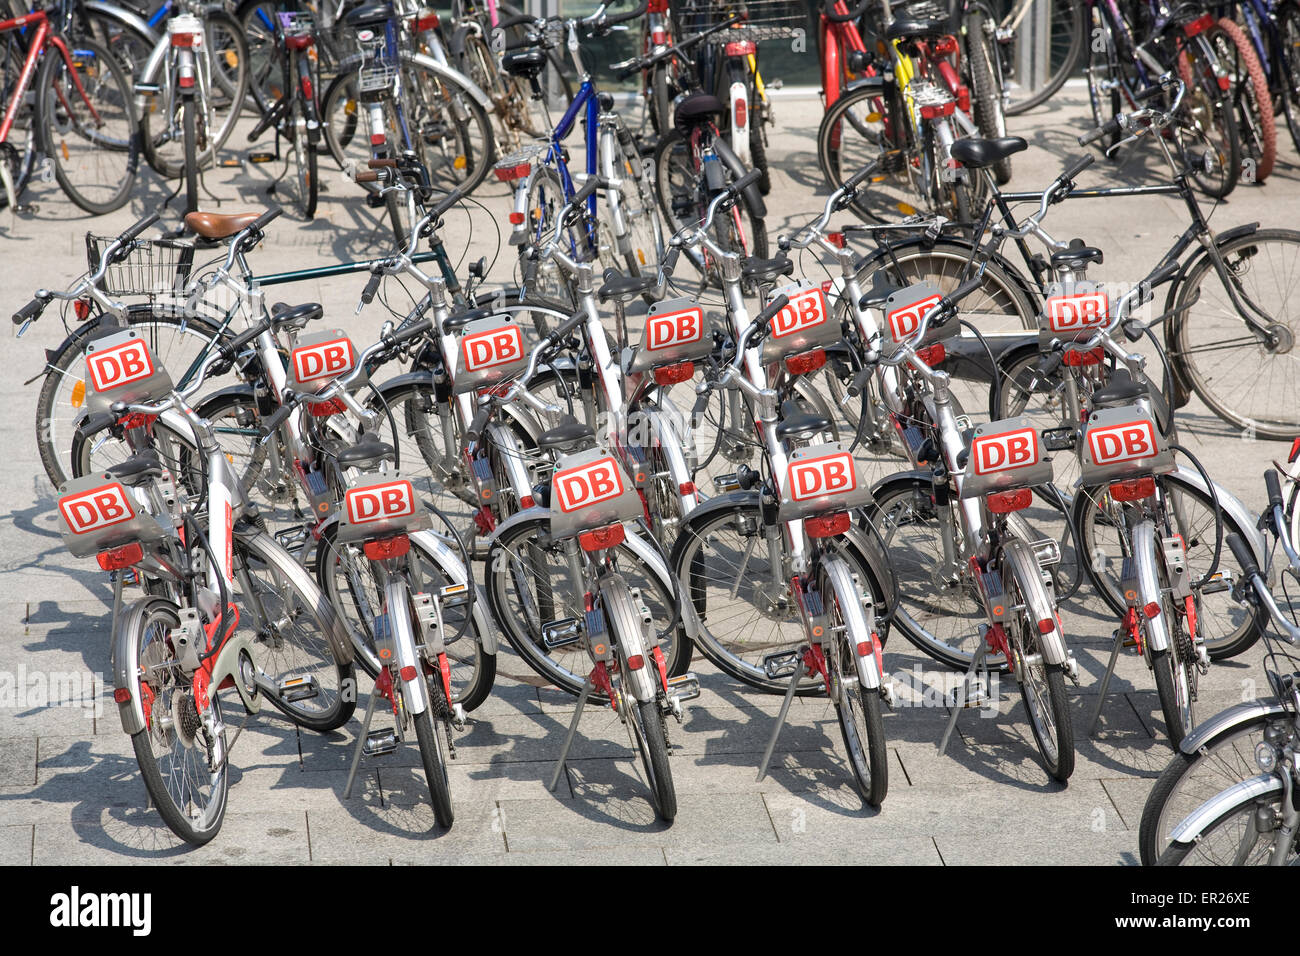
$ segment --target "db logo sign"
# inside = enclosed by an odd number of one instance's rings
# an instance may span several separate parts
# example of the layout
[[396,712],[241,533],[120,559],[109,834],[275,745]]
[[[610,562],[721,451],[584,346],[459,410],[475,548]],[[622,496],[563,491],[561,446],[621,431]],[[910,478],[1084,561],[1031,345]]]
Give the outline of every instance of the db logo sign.
[[460,342],[465,371],[475,371],[509,364],[520,361],[524,358],[524,346],[522,332],[518,326],[511,325],[465,336]]
[[995,472],[1025,467],[1037,464],[1039,458],[1038,435],[1032,428],[980,437],[974,440],[972,452],[976,475],[984,475]]
[[149,377],[154,374],[155,370],[147,345],[142,341],[129,341],[100,352],[93,352],[86,357],[89,375],[96,391],[104,391],[126,385]]
[[86,492],[60,499],[58,508],[73,534],[81,535],[130,520],[134,515],[134,509],[121,483],[114,483]]
[[1099,327],[1106,323],[1108,316],[1108,298],[1104,291],[1050,297],[1046,303],[1047,316],[1050,330],[1056,332],[1078,331]]
[[572,469],[561,472],[554,477],[554,489],[561,511],[566,513],[616,498],[625,491],[619,467],[613,458],[609,457]]
[[414,514],[415,509],[413,489],[409,481],[397,481],[351,489],[346,493],[345,498],[348,519],[351,524],[359,524],[403,518]]
[[1091,429],[1087,435],[1090,452],[1095,464],[1100,465],[1125,462],[1154,456],[1158,451],[1153,426],[1149,421],[1143,420],[1127,424]]
[[773,317],[770,323],[770,328],[773,336],[779,338],[787,336],[819,326],[827,321],[827,310],[823,293],[820,289],[810,289],[790,297],[789,304]]
[[302,383],[326,379],[333,379],[352,370],[356,360],[353,344],[347,338],[343,338],[302,347],[295,349],[292,355],[293,366],[297,380]]
[[849,454],[845,453],[792,463],[789,470],[791,499],[796,502],[823,496],[846,493],[856,488],[856,472],[853,459]]
[[649,351],[660,350],[673,346],[696,343],[702,339],[704,326],[702,309],[689,309],[678,312],[652,316],[648,319],[646,330],[646,346]]
[[887,317],[887,322],[893,341],[897,343],[901,343],[916,332],[925,316],[941,299],[941,295],[936,293],[918,301],[890,312]]

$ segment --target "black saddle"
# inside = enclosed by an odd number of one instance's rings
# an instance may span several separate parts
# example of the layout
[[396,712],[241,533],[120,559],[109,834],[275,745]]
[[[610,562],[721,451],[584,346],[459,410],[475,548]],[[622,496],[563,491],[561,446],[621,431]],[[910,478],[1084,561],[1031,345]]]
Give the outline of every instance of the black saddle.
[[544,50],[540,48],[531,48],[508,52],[502,58],[502,68],[509,74],[525,78],[534,78],[540,75],[547,65],[547,58]]
[[1014,154],[1028,149],[1026,140],[1020,137],[1009,136],[996,139],[986,139],[975,137],[968,137],[956,140],[951,147],[951,157],[969,168],[985,168]]
[[357,443],[340,451],[335,457],[339,464],[348,467],[356,467],[385,460],[393,460],[395,456],[394,448],[389,444],[368,436]]
[[310,322],[320,319],[323,315],[323,307],[318,303],[306,303],[291,307],[284,303],[277,303],[272,306],[271,313],[271,321],[274,328],[280,330],[305,328]]
[[537,442],[539,449],[546,451],[566,451],[573,450],[594,440],[594,431],[587,425],[574,420],[562,424],[541,433],[538,437]]
[[787,401],[782,405],[782,418],[776,427],[776,436],[780,439],[791,438],[807,438],[830,429],[831,425],[830,419],[816,413],[806,412],[793,402]]
[[1130,404],[1148,394],[1147,387],[1133,380],[1127,372],[1121,369],[1117,369],[1108,385],[1092,394],[1092,403],[1094,408],[1117,407]]
[[727,114],[727,106],[716,96],[703,92],[696,92],[685,97],[678,104],[674,113],[674,123],[677,129],[684,134],[693,127],[709,121],[715,117]]
[[782,256],[766,260],[754,257],[745,257],[742,261],[742,276],[747,279],[755,279],[761,282],[773,282],[777,277],[791,275],[793,270],[793,261],[787,257]]
[[656,287],[658,283],[657,276],[653,274],[635,277],[624,275],[614,268],[605,270],[604,282],[598,290],[599,299],[604,302],[612,298],[625,303]]
[[352,28],[358,28],[381,25],[395,16],[394,8],[390,2],[361,4],[345,14],[342,20],[346,26]]
[[890,41],[902,41],[942,36],[951,32],[949,24],[946,20],[929,18],[897,18],[886,28],[886,39]]
[[129,486],[136,486],[148,480],[162,476],[163,469],[155,451],[147,450],[132,456],[106,469],[107,474]]
[[1068,268],[1072,271],[1076,271],[1093,262],[1099,264],[1103,263],[1103,251],[1097,248],[1085,245],[1081,239],[1076,238],[1071,240],[1067,249],[1052,254],[1050,260],[1053,268]]

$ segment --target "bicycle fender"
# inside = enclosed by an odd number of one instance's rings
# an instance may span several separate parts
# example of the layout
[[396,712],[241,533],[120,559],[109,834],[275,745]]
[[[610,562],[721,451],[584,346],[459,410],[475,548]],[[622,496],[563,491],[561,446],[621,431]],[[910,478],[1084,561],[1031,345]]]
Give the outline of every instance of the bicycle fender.
[[[671,474],[690,475],[683,453],[682,441],[678,433],[673,417],[661,408],[646,409],[643,413],[650,415],[653,422],[652,431],[668,461]],[[680,485],[676,490],[679,507],[684,518],[690,515],[698,506],[698,494],[696,490],[684,491]]]
[[83,4],[85,10],[119,22],[131,29],[151,38],[156,44],[160,35],[150,26],[146,20],[124,5],[118,5],[105,2],[101,0],[86,0]]
[[516,496],[516,501],[532,494],[532,487],[528,471],[523,459],[523,452],[516,437],[509,428],[498,422],[487,425],[486,434],[491,444],[500,450],[499,458],[507,474],[509,482]]
[[[872,623],[861,600],[853,599],[840,603],[840,612],[843,616],[848,633],[855,636],[848,638],[854,650],[858,678],[861,685],[870,690],[879,690],[883,676],[877,670],[875,652],[863,654],[857,652],[857,645],[870,639],[873,629]],[[843,559],[835,554],[823,560],[822,565],[828,577],[832,581],[837,592],[857,597],[859,589],[854,586],[851,574]]]
[[[474,587],[474,600],[472,614],[480,645],[484,653],[496,655],[498,644],[496,630],[483,609],[487,603],[479,584],[472,577],[461,560],[457,551],[440,536],[428,529],[411,534],[427,554],[432,554],[439,564],[439,569],[452,583],[469,584]],[[337,514],[332,520],[337,521]]]
[[[168,38],[166,34],[158,39],[145,64],[136,85],[155,83],[171,48],[168,42]],[[137,91],[137,100],[140,95]]]
[[657,672],[655,668],[645,666],[645,642],[643,638],[642,624],[632,602],[629,588],[625,579],[620,574],[604,574],[598,585],[607,626],[616,636],[624,660],[640,656],[643,662],[642,666],[634,670],[629,666],[623,676],[637,701],[643,703],[654,699],[657,689]]
[[[1161,590],[1156,565],[1156,546],[1154,525],[1150,519],[1144,519],[1133,530],[1133,553],[1136,570],[1139,608],[1145,608],[1154,603],[1160,607]],[[1152,651],[1167,651],[1171,645],[1163,610],[1150,617],[1147,624],[1149,646]]]
[[861,78],[851,81],[843,90],[840,94],[840,99],[848,94],[861,89],[870,89],[876,92],[883,93],[886,85],[883,75],[875,75]]
[[1261,774],[1236,783],[1209,799],[1178,824],[1171,834],[1171,844],[1190,844],[1199,839],[1205,828],[1235,806],[1274,793],[1281,793],[1284,784],[1276,774]]
[[1258,699],[1234,705],[1202,722],[1183,738],[1179,750],[1190,757],[1195,754],[1203,747],[1208,746],[1214,738],[1248,724],[1267,721],[1276,718],[1289,717],[1286,709],[1276,698]]
[[1046,634],[1040,634],[1043,660],[1048,664],[1055,666],[1064,665],[1069,659],[1059,621],[1042,584],[1038,560],[1025,541],[1014,539],[1006,543],[1004,552],[1019,569],[1026,592],[1024,596],[1033,621],[1054,620],[1054,627]]
[[[1222,511],[1230,515],[1245,533],[1245,537],[1259,566],[1264,569],[1268,565],[1265,540],[1256,526],[1259,516],[1251,512],[1236,496],[1220,485],[1214,483],[1214,494],[1217,498]],[[1210,490],[1197,470],[1185,464],[1180,464],[1174,474],[1203,493],[1210,494]]]
[[115,688],[127,688],[130,695],[127,700],[117,704],[124,732],[133,735],[146,729],[143,706],[139,693],[138,676],[131,671],[131,663],[138,658],[139,650],[140,632],[145,614],[156,604],[168,607],[175,611],[177,606],[167,599],[155,596],[147,596],[138,599],[123,609],[119,615],[112,640],[111,666]]
[[451,82],[461,84],[464,88],[479,105],[490,114],[495,108],[491,100],[469,77],[425,54],[415,54],[410,58],[414,62]]
[[[718,156],[728,167],[736,179],[743,177],[750,171],[746,166],[737,156],[725,138],[719,136],[714,141],[715,150]],[[768,214],[757,183],[751,183],[742,193],[743,199],[755,217],[763,218]]]
[[[392,614],[392,608],[408,608],[410,600],[409,588],[405,579],[395,575],[390,575],[385,586],[385,604],[390,635],[399,670],[399,679],[404,683],[407,708],[412,715],[422,714],[429,706],[423,671],[416,646],[416,637],[413,632],[409,613]],[[410,668],[416,674],[412,680],[406,680],[400,677],[400,672]]]

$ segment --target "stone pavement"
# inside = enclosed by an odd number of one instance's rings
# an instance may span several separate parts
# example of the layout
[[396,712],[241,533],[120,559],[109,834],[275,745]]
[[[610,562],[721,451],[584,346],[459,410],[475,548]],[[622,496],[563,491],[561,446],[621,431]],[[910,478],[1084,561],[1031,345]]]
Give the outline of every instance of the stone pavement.
[[[350,800],[342,796],[357,720],[328,737],[302,732],[266,710],[245,729],[232,755],[232,785],[224,830],[208,847],[194,851],[177,842],[147,805],[134,754],[116,716],[109,687],[97,687],[100,711],[48,705],[35,683],[108,674],[109,585],[104,574],[64,553],[32,434],[37,384],[24,385],[62,335],[54,309],[24,339],[10,339],[0,377],[0,490],[0,863],[539,863],[689,863],[1134,864],[1137,822],[1149,787],[1170,756],[1152,678],[1137,656],[1124,655],[1097,736],[1084,736],[1114,623],[1095,600],[1070,600],[1064,626],[1082,669],[1082,688],[1070,691],[1079,762],[1068,787],[1050,782],[1038,764],[1018,696],[1007,680],[999,716],[966,711],[946,757],[935,752],[948,712],[942,707],[901,707],[886,716],[891,789],[881,811],[866,809],[850,787],[834,711],[821,699],[796,700],[769,778],[755,784],[755,770],[780,701],[729,680],[698,660],[705,694],[671,732],[680,811],[673,827],[657,823],[622,729],[609,712],[589,709],[558,792],[545,790],[573,703],[545,686],[503,645],[495,691],[459,738],[451,776],[457,823],[448,833],[435,832],[414,745],[370,765]],[[0,211],[0,260],[6,281],[0,311],[6,317],[40,285],[62,289],[85,268],[83,233],[113,234],[161,201],[167,191],[147,172],[131,208],[100,220],[85,219],[50,183],[33,190],[40,211],[27,219]],[[1105,249],[1104,280],[1132,281],[1144,275],[1185,224],[1178,203],[1160,199],[1071,203],[1049,223]],[[379,254],[385,249],[382,226],[348,183],[322,163],[328,186],[315,222],[278,221],[254,261],[266,272]],[[813,143],[820,108],[810,101],[782,101],[769,155],[778,158],[767,226],[774,235],[806,221],[824,199]],[[1183,437],[1221,482],[1254,508],[1263,503],[1262,471],[1287,445],[1247,440],[1195,403],[1182,414]],[[1014,189],[1045,185],[1072,154],[1087,111],[1082,89],[1067,88],[1055,101],[1010,125],[1033,145],[1015,161]],[[1280,166],[1265,186],[1241,186],[1213,217],[1216,228],[1255,220],[1286,227],[1300,214],[1300,170],[1288,136],[1279,129]],[[284,289],[288,301],[320,300],[328,317],[368,343],[379,325],[378,308],[352,318],[364,277],[343,277]],[[448,215],[449,247],[492,257],[507,208],[504,188],[491,181],[482,188],[484,208]],[[1259,647],[1235,660],[1214,666],[1204,681],[1199,713],[1206,717],[1263,687]],[[261,206],[269,167],[255,166],[208,177],[223,211]],[[915,667],[932,683],[944,675],[899,636],[886,653],[887,670],[910,681]],[[1081,178],[1087,185],[1159,168],[1149,156],[1096,165]],[[505,283],[513,267],[513,250],[504,246],[491,276]]]

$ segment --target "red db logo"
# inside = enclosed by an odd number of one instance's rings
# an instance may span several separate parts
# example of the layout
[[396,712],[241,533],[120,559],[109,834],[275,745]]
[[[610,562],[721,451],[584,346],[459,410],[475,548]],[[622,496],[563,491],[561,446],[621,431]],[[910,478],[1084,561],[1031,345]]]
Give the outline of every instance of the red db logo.
[[1088,444],[1094,463],[1098,465],[1117,463],[1152,457],[1158,452],[1154,430],[1150,422],[1143,420],[1126,424],[1088,430]]
[[983,475],[999,471],[1026,467],[1036,464],[1039,458],[1038,435],[1032,428],[980,437],[974,440],[972,451],[976,475]]
[[72,533],[81,535],[130,520],[134,515],[134,510],[121,483],[114,483],[96,489],[60,499],[58,508]]
[[518,326],[511,325],[465,336],[460,342],[465,370],[470,372],[514,363],[522,360],[524,356],[524,349],[522,332]]
[[620,468],[611,456],[585,465],[557,473],[554,479],[554,487],[561,511],[567,513],[618,497],[624,490]]
[[646,330],[646,344],[648,350],[660,350],[673,346],[695,343],[702,339],[704,326],[702,309],[689,309],[683,311],[653,316],[648,319]]
[[936,293],[910,305],[894,310],[887,315],[887,323],[894,342],[901,343],[916,332],[926,314],[943,298]]
[[152,376],[155,370],[147,345],[141,340],[133,340],[87,356],[87,365],[90,377],[96,391],[104,391],[122,386]]
[[351,489],[344,495],[349,523],[359,524],[396,519],[413,515],[415,510],[413,489],[409,481],[398,481]]
[[789,470],[791,499],[795,501],[849,492],[856,488],[856,472],[853,459],[849,454],[844,453],[808,460],[792,462]]
[[301,383],[334,378],[351,371],[355,364],[355,353],[352,343],[346,338],[342,338],[295,349],[292,355],[293,364],[296,377]]
[[1105,325],[1108,318],[1108,298],[1104,291],[1057,296],[1048,299],[1046,305],[1049,329],[1055,332],[1068,332],[1085,330]]
[[791,297],[787,306],[771,319],[770,326],[773,337],[779,338],[820,326],[827,321],[827,310],[824,295],[820,289],[809,289]]

